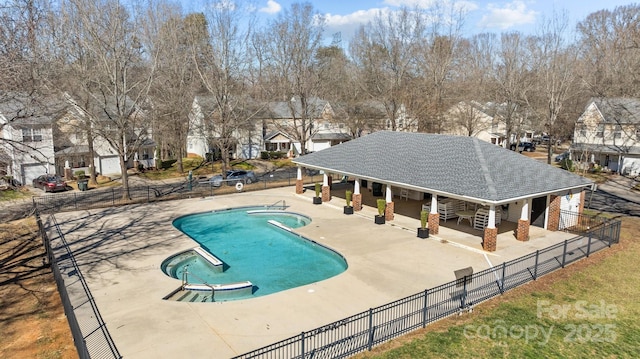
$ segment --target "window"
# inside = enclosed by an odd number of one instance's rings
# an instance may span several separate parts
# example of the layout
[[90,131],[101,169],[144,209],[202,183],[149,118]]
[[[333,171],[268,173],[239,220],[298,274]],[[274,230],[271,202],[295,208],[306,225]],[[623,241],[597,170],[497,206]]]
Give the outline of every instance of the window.
[[636,132],[636,139],[639,140],[640,140],[640,129],[637,129]]
[[143,149],[142,159],[144,160],[148,160],[149,158],[149,156],[148,149]]
[[25,142],[41,142],[42,140],[42,136],[41,129],[37,128],[23,128],[22,131],[22,141]]
[[614,133],[614,137],[615,139],[619,139],[622,138],[622,128],[619,124],[615,126]]
[[603,137],[604,133],[604,124],[599,124],[597,127],[596,133],[596,137],[601,138]]

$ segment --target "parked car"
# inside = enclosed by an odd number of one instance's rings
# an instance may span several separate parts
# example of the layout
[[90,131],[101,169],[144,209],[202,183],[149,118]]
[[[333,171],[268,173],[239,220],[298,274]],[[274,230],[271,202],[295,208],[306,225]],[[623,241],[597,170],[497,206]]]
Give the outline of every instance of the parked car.
[[33,180],[33,188],[39,188],[46,192],[66,191],[67,187],[66,183],[61,177],[54,175],[41,175]]
[[[518,145],[518,151],[521,152],[525,151],[529,152],[533,152],[537,149],[535,143],[529,142],[520,142]],[[516,149],[516,144],[511,144],[510,148],[515,151]]]
[[555,157],[555,162],[560,162],[564,160],[569,158],[570,155],[568,151],[567,151],[560,154]]
[[[240,182],[248,184],[252,183],[257,181],[257,177],[253,171],[238,170],[228,170],[226,173],[226,183],[232,185]],[[220,174],[212,177],[203,183],[208,183],[213,186],[217,187],[221,186],[224,180],[222,174]]]

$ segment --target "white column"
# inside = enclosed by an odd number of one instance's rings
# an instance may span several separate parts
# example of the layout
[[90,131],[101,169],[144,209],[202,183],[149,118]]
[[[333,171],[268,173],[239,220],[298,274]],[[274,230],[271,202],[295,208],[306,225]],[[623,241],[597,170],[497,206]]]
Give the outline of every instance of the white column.
[[495,225],[495,215],[496,217],[495,205],[491,203],[489,211],[489,216],[488,221],[487,228],[496,228]]
[[386,202],[389,203],[393,201],[392,198],[392,192],[391,187],[392,186],[388,185],[386,187]]
[[302,171],[300,166],[298,166],[297,169],[297,180],[302,180]]
[[437,196],[436,194],[432,194],[431,204],[430,213],[433,214],[437,214],[438,212]]
[[529,218],[529,200],[527,199],[525,199],[521,210],[521,215],[520,219],[523,220],[528,220]]
[[328,176],[325,172],[323,175],[323,186],[328,186]]
[[358,178],[356,178],[354,182],[354,194],[360,194],[360,179]]

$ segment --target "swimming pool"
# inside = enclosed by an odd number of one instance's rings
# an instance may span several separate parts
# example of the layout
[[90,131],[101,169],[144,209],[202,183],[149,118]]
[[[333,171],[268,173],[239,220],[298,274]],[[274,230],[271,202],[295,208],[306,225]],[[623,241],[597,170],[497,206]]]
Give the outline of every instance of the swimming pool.
[[[244,207],[184,216],[177,219],[172,223],[175,227],[192,238],[204,249],[222,262],[222,270],[200,256],[187,256],[171,261],[170,257],[163,265],[164,272],[175,278],[181,278],[183,271],[188,270],[189,282],[204,283],[211,285],[221,285],[249,281],[253,284],[252,295],[229,296],[223,300],[229,300],[261,296],[320,281],[342,273],[347,267],[346,260],[338,253],[317,243],[290,232],[287,228],[298,228],[309,224],[312,220],[304,215],[283,211],[264,210],[264,207]],[[216,293],[216,301],[220,298]]]

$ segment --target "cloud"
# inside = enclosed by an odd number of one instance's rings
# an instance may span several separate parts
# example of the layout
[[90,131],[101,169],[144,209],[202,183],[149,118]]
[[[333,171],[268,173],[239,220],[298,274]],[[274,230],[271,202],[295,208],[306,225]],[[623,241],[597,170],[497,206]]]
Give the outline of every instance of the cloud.
[[528,9],[526,4],[522,1],[517,0],[500,7],[495,4],[489,4],[488,6],[489,14],[482,17],[480,24],[482,27],[491,28],[507,29],[515,26],[535,23],[538,12]]
[[384,4],[397,7],[403,6],[408,7],[413,7],[428,8],[434,5],[437,2],[434,0],[384,0]]
[[359,10],[346,15],[342,15],[324,14],[326,29],[326,33],[331,34],[341,32],[343,39],[350,38],[361,25],[364,25],[371,21],[380,14],[388,12],[389,8],[372,8],[365,10]]
[[259,11],[262,12],[270,14],[274,14],[279,12],[280,10],[281,12],[281,5],[275,1],[273,0],[268,0],[267,2],[267,6],[260,9]]

